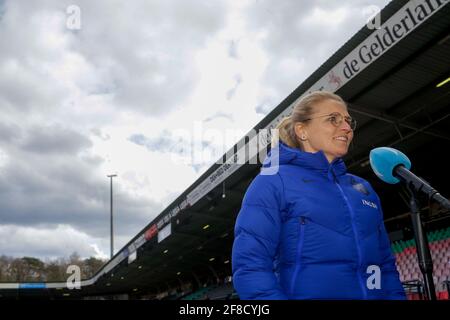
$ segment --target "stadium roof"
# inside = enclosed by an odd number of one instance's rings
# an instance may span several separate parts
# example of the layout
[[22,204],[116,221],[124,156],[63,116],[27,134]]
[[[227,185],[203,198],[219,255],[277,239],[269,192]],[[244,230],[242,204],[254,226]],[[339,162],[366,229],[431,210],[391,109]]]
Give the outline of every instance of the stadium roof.
[[[401,150],[409,156],[416,174],[424,177],[444,195],[450,195],[450,188],[444,180],[448,177],[447,161],[443,155],[443,150],[450,150],[450,83],[436,86],[450,77],[450,6],[437,1],[393,1],[381,11],[381,28],[372,30],[366,26],[357,33],[259,123],[251,132],[274,127],[283,116],[291,111],[294,102],[309,91],[322,89],[335,92],[348,101],[350,113],[358,120],[358,126],[353,143],[345,160],[349,171],[370,181],[381,197],[386,221],[394,221],[408,212],[400,187],[387,185],[378,180],[368,167],[368,154],[373,147],[390,146]],[[205,275],[231,274],[231,252],[234,224],[245,190],[259,170],[259,164],[240,163],[245,156],[241,151],[251,142],[244,138],[223,157],[225,164],[214,164],[196,181],[124,247],[91,279],[83,280],[81,290],[68,290],[65,283],[27,284],[0,284],[0,296],[19,296],[38,295],[42,297],[81,296],[114,293],[157,292],[186,281],[202,282]],[[266,143],[270,137],[262,133],[260,142]],[[250,153],[246,160],[256,155]]]

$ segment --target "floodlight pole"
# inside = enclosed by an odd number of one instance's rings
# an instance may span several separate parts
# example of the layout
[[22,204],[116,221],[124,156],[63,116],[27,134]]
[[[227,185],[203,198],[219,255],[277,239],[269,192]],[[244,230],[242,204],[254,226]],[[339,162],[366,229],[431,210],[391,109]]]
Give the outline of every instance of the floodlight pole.
[[110,178],[110,258],[111,260],[114,254],[114,250],[113,233],[113,178],[118,176],[116,175],[118,174],[111,174],[113,175],[108,175],[106,176]]

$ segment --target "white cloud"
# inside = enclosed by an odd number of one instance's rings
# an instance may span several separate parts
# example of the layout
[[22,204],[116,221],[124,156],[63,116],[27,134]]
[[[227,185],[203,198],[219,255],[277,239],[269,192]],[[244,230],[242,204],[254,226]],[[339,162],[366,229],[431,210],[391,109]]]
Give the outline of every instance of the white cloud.
[[8,155],[5,151],[0,149],[0,173],[3,166],[4,167],[8,164],[9,160],[9,156]]
[[108,260],[109,258],[109,254],[108,256],[105,252],[101,251],[96,243],[92,243],[94,244],[90,244],[95,253],[94,255],[90,255],[102,260]]
[[331,9],[327,9],[319,7],[315,7],[312,11],[312,13],[303,19],[299,21],[299,27],[304,28],[311,26],[315,27],[332,28],[336,28],[346,20],[349,16],[349,9],[345,7]]
[[26,227],[11,225],[0,225],[0,246],[4,255],[17,257],[28,256],[55,259],[61,257],[68,257],[68,253],[76,252],[83,258],[93,256],[99,258],[105,258],[105,253],[96,245],[92,245],[89,243],[99,243],[99,239],[90,236],[68,225],[43,226]]

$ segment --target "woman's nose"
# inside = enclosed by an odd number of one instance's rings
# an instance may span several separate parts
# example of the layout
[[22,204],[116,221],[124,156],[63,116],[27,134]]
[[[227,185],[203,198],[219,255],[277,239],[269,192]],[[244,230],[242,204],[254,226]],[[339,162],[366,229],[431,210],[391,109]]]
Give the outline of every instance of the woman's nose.
[[344,121],[346,120],[342,121],[340,128],[342,130],[346,132],[352,131],[350,124],[346,121]]

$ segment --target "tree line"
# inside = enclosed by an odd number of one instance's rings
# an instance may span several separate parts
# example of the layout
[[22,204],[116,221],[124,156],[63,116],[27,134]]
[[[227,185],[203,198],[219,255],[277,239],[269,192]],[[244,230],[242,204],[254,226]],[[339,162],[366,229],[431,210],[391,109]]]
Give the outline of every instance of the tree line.
[[66,272],[69,265],[76,265],[80,267],[82,279],[87,279],[93,276],[107,261],[92,257],[83,259],[75,252],[70,255],[70,258],[47,259],[44,261],[34,257],[26,257],[16,258],[3,255],[0,258],[0,282],[65,282],[70,275]]

